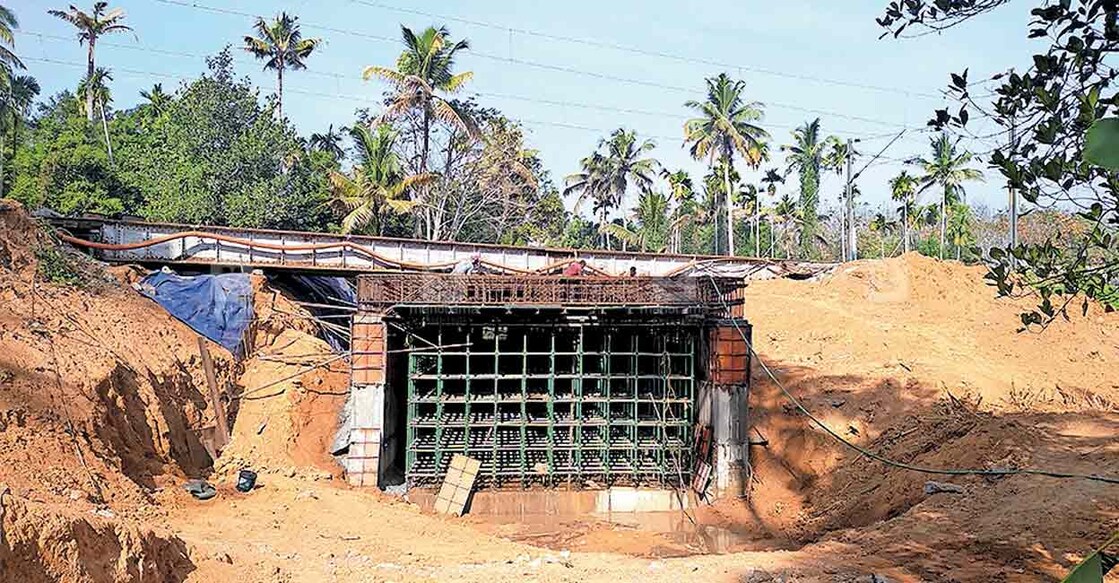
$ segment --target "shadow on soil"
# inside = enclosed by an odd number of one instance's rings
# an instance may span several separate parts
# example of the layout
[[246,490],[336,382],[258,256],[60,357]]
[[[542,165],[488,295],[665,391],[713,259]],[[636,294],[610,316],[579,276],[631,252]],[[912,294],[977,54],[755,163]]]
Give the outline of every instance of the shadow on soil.
[[[1108,536],[1119,523],[1119,486],[1096,481],[1018,475],[999,478],[929,474],[884,466],[836,442],[795,407],[756,366],[751,398],[751,422],[768,441],[768,447],[752,447],[753,487],[740,515],[754,528],[806,544],[800,552],[811,555],[838,545],[847,550],[839,561],[886,563],[892,575],[924,581],[1032,581],[1057,579]],[[849,440],[894,460],[924,467],[996,469],[1039,468],[1060,472],[1119,476],[1119,414],[1086,408],[1052,413],[995,413],[914,381],[824,375],[812,369],[767,361],[780,380],[813,414]],[[947,482],[964,488],[961,493],[925,494],[928,481]]]

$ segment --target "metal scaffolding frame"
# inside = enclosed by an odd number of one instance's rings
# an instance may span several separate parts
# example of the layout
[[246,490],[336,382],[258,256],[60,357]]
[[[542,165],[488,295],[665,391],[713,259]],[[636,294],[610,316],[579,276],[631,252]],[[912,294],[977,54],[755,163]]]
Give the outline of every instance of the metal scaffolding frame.
[[512,317],[486,320],[445,318],[410,320],[404,342],[407,351],[405,473],[409,487],[438,485],[454,453],[462,453],[482,461],[478,484],[491,487],[569,484],[574,487],[605,487],[615,485],[653,485],[677,488],[691,479],[691,432],[696,385],[696,360],[702,329],[700,322],[684,318],[603,322],[561,318],[545,321]]

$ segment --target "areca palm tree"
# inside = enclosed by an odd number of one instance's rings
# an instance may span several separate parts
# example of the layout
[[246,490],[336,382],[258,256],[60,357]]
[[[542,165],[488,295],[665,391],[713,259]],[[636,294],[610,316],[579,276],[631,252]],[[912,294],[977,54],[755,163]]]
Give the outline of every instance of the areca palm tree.
[[931,158],[918,158],[913,161],[922,168],[924,174],[920,179],[922,192],[930,187],[937,186],[941,189],[940,212],[940,258],[943,259],[946,242],[947,212],[954,204],[963,200],[965,182],[982,181],[984,177],[981,171],[968,167],[974,158],[970,152],[957,150],[956,143],[951,142],[947,135],[943,133],[929,141],[932,152]]
[[[77,29],[78,42],[87,46],[87,66],[86,79],[94,78],[96,72],[95,57],[95,49],[97,40],[102,36],[109,34],[131,31],[131,27],[124,24],[125,12],[119,8],[108,9],[108,2],[96,1],[91,13],[87,13],[70,4],[68,11],[49,10],[48,13],[69,23]],[[86,110],[88,121],[94,121],[94,95],[86,93]]]
[[253,27],[258,36],[246,35],[244,39],[244,49],[256,58],[265,62],[264,69],[276,71],[278,104],[277,111],[279,119],[283,120],[283,106],[284,72],[289,69],[298,70],[306,68],[305,61],[323,41],[317,38],[303,38],[297,17],[282,12],[270,21],[258,17]]
[[782,241],[785,248],[785,259],[791,258],[791,249],[790,240],[788,232],[790,226],[797,226],[800,222],[800,210],[797,204],[787,192],[778,202],[773,210],[774,216],[774,220],[782,226]]
[[434,178],[432,174],[410,175],[406,174],[394,149],[398,134],[390,125],[382,124],[373,131],[363,125],[355,126],[350,132],[354,140],[357,160],[349,174],[336,170],[331,170],[329,175],[331,188],[335,203],[346,211],[342,221],[343,233],[349,233],[371,226],[375,234],[382,234],[384,215],[389,212],[403,214],[409,212],[415,203],[406,197],[409,190]]
[[885,237],[896,224],[883,213],[878,212],[868,225],[870,230],[878,235],[880,246],[880,258],[885,258]]
[[736,154],[744,158],[748,164],[755,165],[762,159],[763,145],[770,135],[756,124],[762,117],[762,105],[757,102],[746,102],[743,96],[745,82],[731,79],[724,72],[715,77],[706,79],[707,95],[704,101],[686,101],[685,106],[694,111],[698,116],[687,121],[684,126],[685,142],[691,144],[690,154],[697,160],[706,158],[712,168],[718,158],[724,160],[724,192],[727,231],[726,250],[728,254],[734,255],[730,174]]
[[903,232],[903,253],[909,253],[910,239],[911,213],[918,182],[916,178],[905,171],[903,171],[889,181],[892,199],[900,204],[898,208]]
[[[105,139],[109,161],[113,162],[113,156],[111,143],[107,125],[107,119],[105,107],[112,101],[111,91],[106,83],[112,80],[112,75],[108,70],[98,67],[93,74],[82,80],[77,89],[77,94],[79,98],[79,107],[88,108],[92,107],[99,111]],[[93,109],[86,109],[87,119],[93,120]]]
[[690,175],[684,170],[677,170],[673,172],[663,169],[660,175],[668,182],[670,197],[673,207],[673,218],[670,228],[670,251],[677,254],[680,250],[680,228],[681,224],[679,220],[685,213],[684,208],[687,201],[694,200],[694,186]]
[[734,199],[735,205],[741,208],[743,214],[750,216],[750,221],[748,225],[751,235],[755,237],[755,256],[759,255],[759,250],[757,236],[755,232],[760,216],[760,189],[754,184],[743,184],[734,195]]
[[793,130],[793,143],[781,147],[786,153],[786,173],[796,172],[799,178],[800,190],[799,206],[802,212],[803,225],[800,231],[800,245],[803,253],[809,254],[814,243],[818,228],[818,214],[820,178],[821,171],[830,168],[835,162],[835,156],[840,144],[839,140],[833,136],[821,137],[820,119],[818,118]]
[[410,111],[419,111],[421,116],[421,148],[418,168],[420,172],[427,172],[432,122],[437,119],[463,130],[474,139],[480,135],[477,125],[468,113],[444,95],[457,93],[473,76],[473,72],[454,73],[455,56],[460,51],[469,49],[468,40],[451,41],[447,27],[428,27],[418,36],[405,25],[401,29],[405,50],[398,58],[395,69],[378,66],[367,66],[363,72],[363,79],[380,78],[392,84],[395,92],[382,116],[382,121],[394,119]]
[[947,226],[947,235],[952,241],[956,251],[956,259],[958,262],[961,258],[963,246],[973,243],[974,237],[972,231],[974,220],[970,205],[961,202],[957,202],[952,205],[951,219]]

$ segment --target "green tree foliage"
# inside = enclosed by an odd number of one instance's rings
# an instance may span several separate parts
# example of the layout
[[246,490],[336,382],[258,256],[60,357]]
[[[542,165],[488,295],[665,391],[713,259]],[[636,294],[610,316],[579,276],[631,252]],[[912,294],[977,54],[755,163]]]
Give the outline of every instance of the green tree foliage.
[[432,125],[437,120],[454,126],[473,138],[479,135],[477,124],[458,102],[448,99],[446,95],[457,93],[473,76],[472,72],[454,73],[455,56],[459,52],[470,48],[467,40],[451,42],[449,29],[429,27],[418,36],[408,27],[402,26],[401,31],[405,49],[398,58],[395,69],[379,66],[367,66],[362,74],[365,79],[380,78],[393,85],[382,120],[394,120],[410,114],[418,114],[420,118],[420,144],[418,164],[412,173],[421,174],[429,171],[428,165],[431,146]]
[[70,93],[63,93],[42,106],[34,130],[18,150],[13,163],[14,176],[11,195],[30,207],[47,206],[65,214],[98,213],[111,215],[134,210],[138,197],[137,191],[122,181],[111,165],[97,127],[89,123],[82,117],[78,100]]
[[663,251],[667,244],[669,237],[670,222],[668,213],[669,199],[664,193],[653,191],[644,191],[639,197],[636,205],[632,210],[631,222],[628,226],[620,222],[611,223],[604,228],[614,237],[623,243],[626,249],[645,251]]
[[114,133],[121,134],[118,160],[124,182],[145,195],[139,213],[152,220],[231,225],[245,227],[310,228],[323,225],[329,212],[325,205],[328,195],[324,173],[318,172],[312,156],[306,153],[292,128],[270,115],[270,109],[261,105],[255,89],[245,80],[234,79],[228,49],[208,61],[210,72],[181,89],[162,114],[149,109],[114,120]]
[[23,64],[14,51],[15,37],[14,33],[18,28],[19,24],[15,13],[10,9],[4,6],[0,6],[0,82],[6,83],[11,78],[15,70],[24,68]]
[[940,237],[939,248],[942,254],[947,245],[947,226],[950,221],[949,215],[964,198],[964,183],[983,180],[983,174],[979,170],[969,167],[973,160],[972,153],[958,150],[957,143],[951,141],[947,135],[943,133],[930,139],[931,156],[927,158],[919,158],[914,162],[922,168],[924,173],[919,180],[923,184],[922,191],[935,186],[941,193],[939,204]]
[[901,218],[903,252],[908,254],[910,245],[910,231],[914,217],[915,197],[918,183],[917,179],[906,171],[902,171],[896,176],[890,179],[889,184],[891,191],[891,199],[899,203],[898,214]]
[[[1089,129],[1101,119],[1115,116],[1119,107],[1115,89],[1119,76],[1108,62],[1119,48],[1119,5],[1110,0],[1063,0],[1059,2],[1035,0],[1025,35],[1045,43],[1044,49],[1032,55],[1032,66],[1024,73],[1012,71],[994,76],[994,97],[987,101],[988,86],[973,94],[976,83],[968,78],[968,70],[952,75],[948,90],[958,105],[936,111],[930,125],[961,135],[971,135],[969,122],[982,116],[1006,130],[1013,125],[1021,142],[1015,143],[1003,132],[988,162],[1025,201],[1047,207],[1059,205],[1077,209],[1092,228],[1073,253],[1056,239],[989,251],[993,270],[989,278],[1002,294],[1018,294],[1024,287],[1036,289],[1041,299],[1036,311],[1023,315],[1024,325],[1044,323],[1062,314],[1078,296],[1095,298],[1107,305],[1119,306],[1115,282],[1119,279],[1119,252],[1115,233],[1119,225],[1119,183],[1113,170],[1085,160],[1085,138]],[[877,22],[895,36],[928,30],[944,30],[1003,7],[1009,0],[911,0],[891,2]],[[1086,312],[1087,299],[1079,303]]]
[[382,124],[373,131],[363,125],[354,126],[351,131],[355,146],[356,160],[349,172],[330,170],[331,188],[335,203],[343,209],[342,233],[360,232],[377,235],[384,234],[384,217],[386,213],[407,214],[414,204],[407,196],[408,190],[419,184],[433,180],[433,174],[406,175],[395,150],[398,133],[390,125]]
[[603,236],[603,246],[608,245],[607,216],[612,209],[622,205],[631,184],[637,187],[639,193],[647,192],[651,187],[660,164],[648,155],[655,147],[653,140],[639,140],[634,131],[620,128],[600,142],[595,152],[582,160],[580,172],[567,176],[565,194],[577,194],[576,209],[588,199],[594,203],[594,214],[599,215],[599,230]]
[[842,146],[837,138],[833,136],[822,137],[820,121],[818,118],[793,130],[793,143],[781,147],[787,152],[786,161],[787,166],[786,173],[796,172],[799,179],[800,191],[799,206],[800,210],[799,239],[800,250],[804,257],[811,259],[817,255],[815,242],[819,232],[819,220],[818,213],[821,172],[836,167]]
[[258,59],[264,61],[264,69],[276,71],[277,77],[277,116],[283,120],[283,106],[284,74],[286,70],[298,70],[306,68],[305,60],[323,43],[319,38],[303,38],[297,17],[282,12],[270,21],[258,17],[253,27],[258,36],[246,35],[244,39],[244,49]]
[[731,79],[724,72],[716,77],[707,79],[707,95],[704,101],[689,101],[684,104],[698,116],[684,123],[685,142],[691,144],[690,154],[696,159],[707,159],[710,166],[714,167],[716,160],[723,160],[724,196],[727,242],[723,252],[734,254],[733,229],[729,227],[733,221],[732,203],[729,195],[733,190],[730,178],[735,155],[741,156],[750,166],[755,166],[763,159],[764,143],[769,137],[768,133],[755,123],[762,118],[762,105],[757,102],[747,102],[744,97],[745,82]]
[[[129,31],[133,30],[122,22],[125,17],[124,10],[117,8],[109,9],[106,1],[96,1],[91,12],[87,13],[72,5],[66,11],[54,10],[49,10],[48,13],[59,18],[72,25],[77,29],[77,35],[79,42],[87,47],[87,66],[86,79],[93,79],[96,73],[95,56],[95,51],[97,40],[104,35]],[[86,92],[85,97],[85,110],[88,121],[93,121],[95,108],[93,92]]]

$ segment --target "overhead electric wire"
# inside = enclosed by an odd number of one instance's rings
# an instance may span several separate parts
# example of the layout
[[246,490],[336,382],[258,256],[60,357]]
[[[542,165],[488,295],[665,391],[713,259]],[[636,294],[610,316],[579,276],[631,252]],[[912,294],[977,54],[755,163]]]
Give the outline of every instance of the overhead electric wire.
[[774,70],[750,65],[734,64],[699,58],[685,56],[667,52],[623,45],[615,43],[544,32],[535,30],[492,23],[478,20],[439,14],[408,8],[394,6],[368,0],[351,0],[351,2],[379,9],[455,22],[546,39],[576,44],[689,63],[713,66],[790,79],[890,93],[934,99],[942,99],[942,95],[927,93],[899,88]]
[[[541,69],[554,71],[623,83],[668,90],[693,95],[701,92],[702,88],[683,87],[664,83],[585,70],[559,65],[537,62],[492,54],[472,49],[469,54],[476,57]],[[781,109],[856,121],[888,127],[909,128],[905,124],[874,119],[768,100],[765,106]],[[220,8],[182,0],[154,0],[161,3],[200,10],[249,18],[257,18],[255,14],[224,8]],[[303,26],[352,36],[385,42],[400,43],[399,39],[301,21]]]
[[[348,101],[361,104],[374,105],[379,103],[375,97],[311,91],[288,86],[284,92],[302,95]],[[609,133],[612,129],[571,123],[518,117],[517,122],[532,126],[543,126],[563,128],[584,131],[601,135]],[[114,71],[134,76],[153,77],[183,81],[191,80],[191,76],[187,74],[177,74],[122,67],[116,67]],[[23,57],[27,61],[45,63],[68,66],[76,68],[83,68],[87,65],[81,62],[39,57]],[[660,134],[642,133],[643,136],[672,142],[682,140],[682,136],[671,136]],[[784,126],[773,124],[768,125],[791,130],[791,126]],[[881,136],[872,136],[865,139],[874,139]],[[598,108],[588,103],[587,107]],[[485,92],[478,95],[491,95]],[[848,131],[843,133],[858,134]]]
[[[682,122],[690,118],[686,114],[603,105],[572,101],[547,99],[498,92],[473,90],[470,93],[479,97],[514,100],[560,107],[570,107],[608,112],[664,118],[673,118]],[[103,46],[170,56],[201,59],[207,56],[202,54],[162,49],[139,45],[109,42],[101,42]],[[349,100],[364,103],[374,101],[373,97],[317,92],[288,86],[285,90],[292,93],[336,99]],[[299,73],[342,80],[356,80],[360,77],[330,71],[324,71],[307,68]],[[62,42],[71,42],[73,38],[64,36],[34,31],[21,31],[21,33],[38,39]],[[859,136],[859,140],[871,140],[895,135],[894,132],[863,137],[859,132],[847,129],[837,129],[830,133],[842,136]],[[585,128],[557,122],[533,121],[528,123],[599,131],[599,128]],[[798,126],[784,124],[766,123],[767,127],[791,131],[795,130]],[[43,61],[58,64],[71,64],[75,66],[86,66],[81,63],[42,59]],[[671,140],[680,140],[682,136],[650,136]],[[176,76],[154,72],[149,74],[164,76],[170,78]],[[138,75],[139,71],[121,69]]]
[[[895,460],[851,442],[822,421],[806,408],[800,400],[790,392],[765,363],[761,356],[756,350],[748,336],[740,327],[737,320],[732,318],[730,321],[745,343],[749,353],[760,366],[770,380],[796,409],[835,440],[863,456],[888,466],[915,472],[935,475],[999,477],[1017,475],[1036,475],[1064,479],[1079,479],[1102,482],[1110,484],[1119,484],[1119,477],[1063,472],[1029,468],[1000,469],[958,468],[937,468],[912,464]],[[730,307],[723,296],[719,295],[725,309],[729,311]],[[717,290],[717,283],[709,272],[708,277]]]

